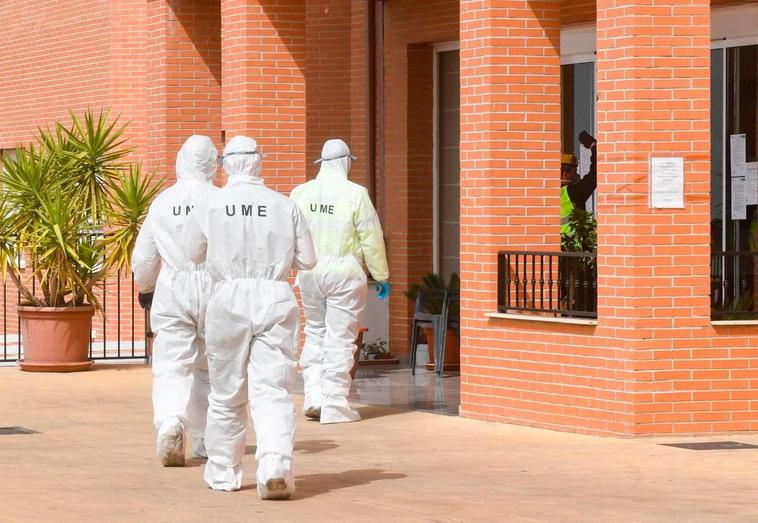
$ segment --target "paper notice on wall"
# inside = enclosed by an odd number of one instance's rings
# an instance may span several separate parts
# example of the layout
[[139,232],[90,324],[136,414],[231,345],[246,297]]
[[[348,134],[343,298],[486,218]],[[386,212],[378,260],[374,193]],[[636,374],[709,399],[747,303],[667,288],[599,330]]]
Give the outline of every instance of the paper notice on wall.
[[745,197],[746,205],[758,205],[758,162],[745,163]]
[[589,173],[591,165],[591,149],[586,148],[580,145],[580,150],[579,169],[578,174],[583,177]]
[[[742,220],[746,219],[746,196],[745,192],[746,186],[746,176],[736,176],[732,175],[731,180],[731,220]],[[744,173],[744,168],[742,170]]]
[[[730,158],[731,164],[731,172],[733,176],[743,169],[746,162],[746,134],[735,134],[730,136],[730,148],[731,154]],[[744,177],[744,172],[739,175]]]
[[651,208],[684,208],[684,181],[683,158],[651,158],[650,163],[650,204]]
[[735,134],[730,136],[730,156],[731,178],[731,220],[741,220],[746,219],[747,192],[748,187],[746,161],[746,134]]

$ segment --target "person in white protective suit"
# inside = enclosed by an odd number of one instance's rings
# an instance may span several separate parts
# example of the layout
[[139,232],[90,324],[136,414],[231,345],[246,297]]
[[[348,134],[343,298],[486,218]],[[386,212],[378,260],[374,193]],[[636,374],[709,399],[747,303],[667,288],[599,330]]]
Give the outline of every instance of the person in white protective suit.
[[157,334],[152,355],[154,423],[158,431],[157,451],[163,466],[183,466],[185,458],[184,437],[187,428],[192,441],[192,457],[205,458],[204,440],[209,390],[208,371],[204,340],[204,323],[205,311],[211,291],[211,281],[203,266],[191,262],[185,255],[180,243],[182,230],[197,203],[219,190],[210,183],[217,171],[217,151],[210,138],[193,134],[181,147],[176,160],[177,183],[161,192],[152,203],[137,239],[132,257],[134,279],[140,290],[140,304],[149,306],[154,291],[151,309],[151,326]]
[[257,442],[257,489],[262,499],[288,499],[294,491],[292,464],[295,422],[295,411],[291,391],[294,386],[299,322],[299,312],[292,288],[287,280],[292,268],[308,269],[316,265],[316,254],[307,224],[300,210],[290,199],[266,187],[260,177],[261,159],[255,140],[237,135],[224,149],[223,166],[228,176],[227,185],[197,208],[185,230],[182,241],[187,255],[197,263],[205,262],[214,283],[214,293],[208,306],[206,321],[206,335],[211,387],[206,435],[208,458],[204,473],[205,482],[215,490],[239,490],[243,479],[242,460],[245,450],[246,409],[249,401]]
[[382,228],[366,188],[347,180],[353,158],[344,140],[332,139],[324,143],[320,161],[320,170],[316,178],[295,188],[290,195],[303,212],[313,235],[319,258],[316,269],[300,271],[297,279],[304,307],[306,338],[300,360],[304,381],[304,412],[307,417],[320,420],[323,424],[356,421],[361,417],[349,404],[348,397],[351,381],[350,371],[353,365],[360,319],[366,304],[367,280],[361,264],[363,259],[377,284],[376,288],[379,299],[386,299],[390,291],[388,267]]

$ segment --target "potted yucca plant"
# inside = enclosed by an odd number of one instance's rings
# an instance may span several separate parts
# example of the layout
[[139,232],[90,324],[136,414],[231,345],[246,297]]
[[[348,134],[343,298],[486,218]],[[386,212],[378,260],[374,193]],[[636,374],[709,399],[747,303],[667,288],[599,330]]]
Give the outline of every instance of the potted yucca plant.
[[22,301],[18,309],[24,350],[23,359],[18,362],[23,370],[58,371],[84,370],[91,366],[88,351],[93,314],[102,308],[94,290],[107,273],[119,271],[127,267],[136,236],[150,203],[161,187],[151,176],[143,177],[139,164],[127,162],[126,127],[102,111],[98,115],[88,110],[81,118],[72,113],[70,125],[58,123],[51,129],[39,130],[36,142],[18,149],[15,158],[4,158],[0,177],[0,265],[4,278],[9,277],[19,289]]

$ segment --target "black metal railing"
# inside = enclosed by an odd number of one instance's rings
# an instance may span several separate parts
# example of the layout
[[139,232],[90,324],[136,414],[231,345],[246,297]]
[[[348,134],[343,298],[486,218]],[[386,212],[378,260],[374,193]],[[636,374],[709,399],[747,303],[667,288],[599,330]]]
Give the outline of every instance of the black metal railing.
[[502,313],[511,312],[523,312],[560,317],[597,318],[597,258],[595,253],[519,251],[500,251],[498,255],[498,311]]
[[758,289],[756,278],[758,274],[758,252],[744,251],[719,251],[711,253],[711,269],[710,273],[711,287],[711,318],[715,320],[749,320],[758,319],[758,311],[756,311],[756,293]]
[[[102,280],[95,290],[103,308],[103,312],[94,315],[89,352],[91,359],[102,360],[129,359],[146,358],[147,336],[146,329],[147,325],[145,316],[136,299],[136,289],[132,275],[112,275]],[[23,357],[23,340],[21,334],[21,327],[16,308],[22,301],[20,293],[12,282],[3,280],[2,321],[0,335],[0,362],[13,362]],[[36,282],[32,281],[32,293],[38,292]]]

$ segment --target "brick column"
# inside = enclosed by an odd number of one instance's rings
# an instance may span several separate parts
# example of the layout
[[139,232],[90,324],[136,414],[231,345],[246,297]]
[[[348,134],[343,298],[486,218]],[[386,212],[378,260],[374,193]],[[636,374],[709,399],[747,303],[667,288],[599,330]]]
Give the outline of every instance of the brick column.
[[[672,412],[671,402],[692,399],[688,389],[701,388],[688,382],[699,377],[690,371],[693,344],[709,335],[710,318],[709,299],[710,208],[709,197],[710,124],[709,103],[710,51],[710,9],[708,0],[656,0],[640,3],[624,0],[597,0],[597,68],[599,164],[599,261],[598,302],[599,324],[608,328],[611,335],[633,352],[631,363],[635,372],[635,432],[671,432],[672,422],[692,420],[688,413]],[[684,157],[684,209],[650,209],[648,203],[649,159],[655,157]],[[697,431],[697,427],[683,423],[676,430]]]
[[245,134],[257,140],[264,152],[270,154],[264,164],[264,176],[269,186],[286,194],[296,185],[305,180],[305,115],[305,0],[221,0],[222,39],[223,125],[227,140],[238,134]]
[[560,97],[559,4],[558,0],[542,1],[462,0],[460,6],[461,81],[461,237],[462,321],[461,350],[462,376],[462,409],[472,415],[478,394],[491,395],[473,384],[481,373],[492,375],[481,358],[493,358],[493,339],[485,315],[497,309],[497,251],[505,249],[559,250],[560,127]]
[[148,120],[151,136],[149,151],[150,167],[172,179],[174,175],[175,158],[181,144],[192,134],[208,135],[221,147],[221,132],[220,7],[219,0],[199,0],[191,2],[183,2],[175,0],[159,0],[148,3],[149,27],[149,91]]

